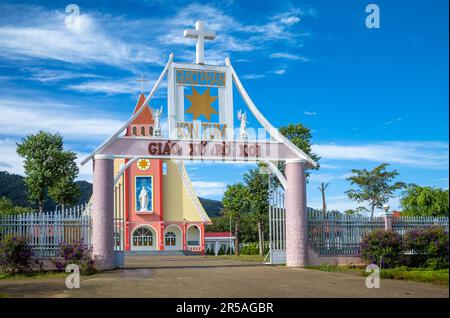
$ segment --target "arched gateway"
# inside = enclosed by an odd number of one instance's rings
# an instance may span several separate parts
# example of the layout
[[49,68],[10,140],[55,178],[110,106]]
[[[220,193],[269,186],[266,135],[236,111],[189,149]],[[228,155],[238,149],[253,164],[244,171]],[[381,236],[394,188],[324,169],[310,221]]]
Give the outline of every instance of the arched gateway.
[[[93,255],[100,269],[110,269],[114,268],[114,186],[120,175],[134,162],[139,159],[204,160],[252,162],[265,162],[280,181],[286,191],[286,266],[301,267],[307,264],[308,255],[305,168],[316,166],[315,162],[276,130],[259,111],[246,92],[228,58],[222,66],[204,64],[204,39],[211,40],[215,37],[214,33],[205,31],[203,21],[197,21],[195,30],[186,30],[184,36],[196,39],[196,64],[174,62],[172,54],[154,86],[142,105],[125,124],[82,162],[82,165],[93,159]],[[181,243],[177,227],[162,232],[158,239],[148,226],[134,229],[132,238],[136,248],[151,248],[157,244],[166,245],[169,249],[182,244],[195,244],[202,238],[197,226],[192,226],[187,233],[187,241]],[[163,135],[160,124],[160,116],[162,108],[153,112],[154,122],[152,126],[140,125],[135,121],[144,110],[167,75],[168,137]],[[246,128],[246,112],[239,111],[238,117],[242,125],[234,132],[233,83],[250,111],[270,136],[269,141],[265,138],[250,140]],[[136,201],[136,207],[143,211],[152,203],[144,185]],[[114,176],[114,161],[118,158],[127,158],[127,164],[118,171],[118,175]],[[276,165],[280,161],[286,162],[285,177],[281,174]]]

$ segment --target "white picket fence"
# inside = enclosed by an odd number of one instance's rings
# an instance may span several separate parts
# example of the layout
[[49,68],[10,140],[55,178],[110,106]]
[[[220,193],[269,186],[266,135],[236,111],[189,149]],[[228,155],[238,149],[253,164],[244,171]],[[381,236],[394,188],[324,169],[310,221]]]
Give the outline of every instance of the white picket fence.
[[30,213],[15,215],[0,216],[0,240],[7,235],[11,234],[24,236],[28,238],[31,246],[36,257],[48,257],[57,256],[60,244],[64,242],[68,243],[83,240],[86,245],[91,246],[92,242],[92,222],[90,214],[91,204],[87,203],[78,206],[65,209],[48,212],[38,213]]

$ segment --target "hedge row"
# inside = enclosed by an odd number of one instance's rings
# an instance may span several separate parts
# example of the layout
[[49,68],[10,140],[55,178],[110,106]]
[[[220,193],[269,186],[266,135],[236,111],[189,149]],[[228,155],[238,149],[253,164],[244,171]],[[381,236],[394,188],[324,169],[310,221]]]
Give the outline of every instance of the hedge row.
[[376,230],[363,237],[360,246],[361,254],[363,259],[371,263],[378,264],[385,268],[390,268],[405,265],[411,267],[423,267],[435,269],[449,268],[449,238],[448,231],[441,227],[430,227],[411,230],[402,235],[393,231]]

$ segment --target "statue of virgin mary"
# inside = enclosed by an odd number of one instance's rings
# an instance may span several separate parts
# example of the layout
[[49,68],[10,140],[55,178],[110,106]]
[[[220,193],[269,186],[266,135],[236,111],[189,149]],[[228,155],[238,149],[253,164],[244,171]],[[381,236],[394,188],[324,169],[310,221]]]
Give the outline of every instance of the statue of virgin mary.
[[148,194],[146,188],[145,190],[145,186],[142,186],[139,196],[140,208],[140,212],[148,211],[147,208],[149,199],[148,198]]

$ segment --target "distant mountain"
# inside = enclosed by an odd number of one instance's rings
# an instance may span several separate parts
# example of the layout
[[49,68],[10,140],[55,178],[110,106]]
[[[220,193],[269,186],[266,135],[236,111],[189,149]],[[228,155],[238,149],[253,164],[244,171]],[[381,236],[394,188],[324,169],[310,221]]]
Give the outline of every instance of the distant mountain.
[[[38,208],[36,203],[31,203],[27,198],[25,181],[23,176],[16,174],[12,174],[6,171],[0,171],[0,197],[6,197],[10,199],[15,205],[36,209]],[[91,196],[92,192],[92,184],[86,181],[75,181],[80,190],[80,196],[77,204],[79,204],[87,202]],[[55,209],[56,204],[50,197],[46,196],[44,207],[44,211],[50,211]]]
[[216,217],[220,216],[220,213],[223,207],[222,202],[217,200],[207,199],[199,197],[199,200],[203,206],[209,217]]
[[[4,196],[8,198],[16,205],[37,209],[37,204],[28,202],[26,192],[26,187],[23,176],[16,174],[12,174],[6,171],[0,171],[0,197]],[[210,217],[218,217],[222,208],[222,203],[220,201],[202,198],[198,197],[205,210]],[[75,183],[79,186],[80,192],[80,196],[77,204],[88,202],[92,194],[92,183],[85,181],[78,181]],[[44,208],[45,211],[49,211],[54,210],[56,205],[54,201],[47,196],[45,201]]]

